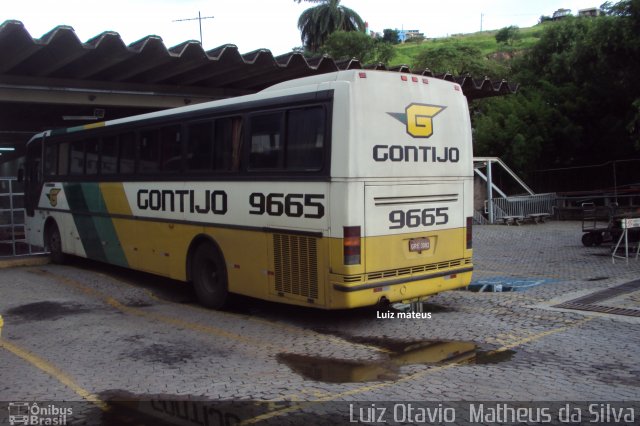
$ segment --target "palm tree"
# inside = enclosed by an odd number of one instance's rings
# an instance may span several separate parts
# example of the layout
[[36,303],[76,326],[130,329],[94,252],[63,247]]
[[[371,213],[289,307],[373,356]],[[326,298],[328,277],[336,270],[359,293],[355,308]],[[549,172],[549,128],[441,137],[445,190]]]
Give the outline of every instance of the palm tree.
[[[336,31],[364,31],[365,25],[361,17],[353,10],[344,6],[340,5],[340,0],[304,0],[314,3],[319,3],[319,5],[305,10],[300,16],[298,22],[298,27],[301,32],[301,39],[305,47],[312,52],[317,52],[324,43],[330,34]],[[299,3],[303,0],[293,0]]]

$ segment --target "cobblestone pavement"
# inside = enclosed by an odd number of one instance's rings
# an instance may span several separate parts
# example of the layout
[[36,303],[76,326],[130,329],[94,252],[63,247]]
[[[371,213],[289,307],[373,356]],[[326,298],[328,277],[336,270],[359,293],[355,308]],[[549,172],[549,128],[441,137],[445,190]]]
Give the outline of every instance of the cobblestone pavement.
[[[502,292],[453,291],[437,295],[423,306],[430,319],[380,319],[376,308],[332,313],[240,299],[232,309],[218,313],[196,306],[192,288],[171,281],[76,259],[69,265],[41,265],[0,269],[0,314],[4,319],[0,352],[0,401],[37,401],[41,404],[73,404],[73,424],[159,424],[158,415],[177,424],[231,424],[239,418],[247,424],[331,424],[365,419],[361,416],[394,401],[437,404],[448,401],[611,401],[637,404],[640,399],[640,317],[626,316],[555,308],[557,304],[640,279],[640,260],[612,262],[609,247],[582,247],[580,225],[570,221],[515,227],[478,225],[474,230],[474,282],[496,284],[525,283],[526,291]],[[602,300],[599,305],[640,310],[640,285],[626,293]],[[4,406],[0,403],[0,424],[8,424]]]

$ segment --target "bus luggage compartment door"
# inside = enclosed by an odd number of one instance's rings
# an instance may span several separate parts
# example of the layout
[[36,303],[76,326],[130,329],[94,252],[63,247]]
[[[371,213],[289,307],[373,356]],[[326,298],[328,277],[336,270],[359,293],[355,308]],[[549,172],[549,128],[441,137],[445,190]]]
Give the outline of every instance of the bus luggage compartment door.
[[386,185],[367,185],[365,189],[365,267],[368,272],[380,271],[390,276],[409,273],[406,268],[433,264],[463,258],[465,241],[463,204],[464,186],[462,182],[442,182],[440,183],[425,183]]

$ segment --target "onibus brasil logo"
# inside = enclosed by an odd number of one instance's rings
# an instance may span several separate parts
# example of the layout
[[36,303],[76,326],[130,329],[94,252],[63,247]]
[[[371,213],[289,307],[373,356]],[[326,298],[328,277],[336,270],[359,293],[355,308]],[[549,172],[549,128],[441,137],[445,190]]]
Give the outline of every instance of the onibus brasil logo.
[[59,407],[54,404],[38,405],[37,403],[17,402],[12,402],[8,404],[9,424],[12,426],[23,425],[27,426],[38,425],[49,425],[62,426],[67,425],[68,418],[73,414],[73,408]]
[[435,105],[412,103],[405,108],[405,113],[387,113],[402,123],[406,125],[406,132],[411,136],[415,138],[428,138],[432,136],[434,132],[433,122],[433,118],[443,111],[447,107]]

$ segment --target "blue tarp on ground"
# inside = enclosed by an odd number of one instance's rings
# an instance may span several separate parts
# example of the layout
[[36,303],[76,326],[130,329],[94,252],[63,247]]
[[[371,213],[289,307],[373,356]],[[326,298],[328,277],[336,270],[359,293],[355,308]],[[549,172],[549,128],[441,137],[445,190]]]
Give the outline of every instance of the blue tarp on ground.
[[468,288],[471,291],[480,292],[484,291],[493,292],[524,291],[528,289],[539,285],[556,283],[560,280],[535,277],[510,277],[498,276],[496,277],[481,278],[472,281]]

